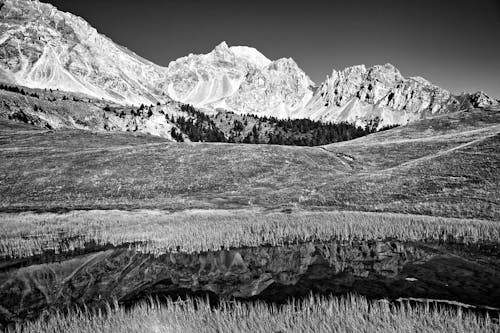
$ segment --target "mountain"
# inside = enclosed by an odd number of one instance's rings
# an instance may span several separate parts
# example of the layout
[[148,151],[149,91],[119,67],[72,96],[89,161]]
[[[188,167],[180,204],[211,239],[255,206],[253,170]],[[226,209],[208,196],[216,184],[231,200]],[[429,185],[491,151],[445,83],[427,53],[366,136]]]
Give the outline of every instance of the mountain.
[[0,0],[0,80],[33,88],[47,88],[87,94],[92,97],[101,98],[123,104],[134,104],[149,103],[167,100],[165,93],[158,89],[160,83],[165,81],[166,75],[165,69],[142,58],[130,51],[114,43],[108,38],[100,34],[83,19],[74,15],[59,11],[52,5],[30,0]]
[[480,91],[473,94],[468,94],[464,93],[463,96],[466,96],[469,101],[473,107],[480,108],[487,108],[500,105],[500,100],[496,100],[490,97],[486,94],[484,92]]
[[483,93],[456,96],[420,77],[406,78],[391,64],[368,67],[363,65],[350,67],[340,71],[335,70],[318,88],[291,57],[272,61],[257,50],[246,46],[228,46],[224,41],[207,54],[191,54],[171,62],[168,67],[162,67],[144,59],[100,34],[81,18],[57,10],[54,6],[34,0],[0,0],[0,81],[29,88],[56,89],[86,95],[95,99],[102,99],[123,105],[167,104],[173,101],[191,105],[211,116],[222,110],[242,115],[251,114],[263,117],[302,119],[336,123],[347,122],[362,126],[377,124],[378,128],[403,124],[420,119],[469,107],[486,107],[498,103]]
[[27,0],[0,0],[0,80],[13,84],[35,88],[57,89],[86,94],[95,98],[101,98],[123,104],[137,105],[168,101],[168,95],[178,101],[209,109],[220,107],[236,112],[283,116],[303,106],[312,96],[312,82],[292,59],[282,59],[272,62],[255,49],[243,46],[229,47],[223,42],[207,55],[190,55],[172,62],[167,68],[156,65],[117,45],[108,38],[100,34],[85,21],[77,16],[59,11],[53,5]]
[[312,96],[314,83],[310,79],[298,66],[293,59],[287,58],[271,61],[254,48],[238,46],[230,48],[224,41],[208,54],[195,55],[191,54],[170,63],[167,69],[168,75],[165,88],[169,96],[175,100],[201,108],[211,110],[222,109],[242,114],[254,114],[262,116],[273,116],[285,118],[297,110],[303,108]]
[[340,71],[334,71],[321,86],[305,108],[295,116],[330,122],[340,122],[344,121],[359,124],[363,124],[372,119],[380,118],[380,126],[384,126],[396,124],[404,124],[408,122],[456,109],[460,106],[460,101],[449,92],[420,77],[405,78],[396,67],[390,64],[378,65],[368,68],[363,65],[350,67]]

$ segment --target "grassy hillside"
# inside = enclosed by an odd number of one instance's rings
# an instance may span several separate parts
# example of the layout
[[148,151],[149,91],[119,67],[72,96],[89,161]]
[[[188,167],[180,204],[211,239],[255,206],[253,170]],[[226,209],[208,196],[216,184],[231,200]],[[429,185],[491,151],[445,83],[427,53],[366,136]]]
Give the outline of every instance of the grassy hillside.
[[1,183],[1,209],[65,209],[132,208],[163,208],[170,209],[196,207],[239,207],[252,205],[271,206],[293,203],[296,192],[313,182],[318,175],[328,176],[345,170],[337,158],[319,149],[269,146],[218,144],[205,144],[158,142],[157,138],[150,137],[140,144],[128,143],[128,136],[114,134],[110,135],[73,131],[0,135]]
[[159,208],[173,210],[191,208],[237,208],[258,207],[270,209],[296,207],[307,209],[319,208],[409,213],[441,216],[492,219],[500,219],[499,195],[500,153],[497,147],[500,139],[500,112],[494,110],[486,111],[480,109],[428,120],[350,141],[322,147],[291,147],[283,146],[194,143],[172,143],[153,136],[141,136],[130,133],[93,133],[72,130],[50,131],[16,131],[10,121],[0,122],[0,210],[5,211],[38,210]]
[[425,120],[415,124],[344,143],[326,146],[326,150],[335,154],[344,154],[349,157],[352,166],[358,170],[354,176],[346,177],[334,183],[327,184],[321,191],[343,192],[340,201],[352,201],[370,210],[383,211],[397,211],[421,214],[472,217],[479,216],[499,220],[500,151],[498,147],[500,140],[500,112],[493,110],[474,110]]

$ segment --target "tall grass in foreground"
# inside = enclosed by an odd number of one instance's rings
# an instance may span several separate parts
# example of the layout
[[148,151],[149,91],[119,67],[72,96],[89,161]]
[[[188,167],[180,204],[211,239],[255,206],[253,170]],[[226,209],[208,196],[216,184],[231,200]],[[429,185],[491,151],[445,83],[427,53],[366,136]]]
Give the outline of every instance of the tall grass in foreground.
[[392,305],[386,302],[372,302],[356,295],[340,298],[332,298],[314,297],[280,307],[259,303],[254,304],[234,302],[222,304],[221,308],[211,309],[207,302],[190,300],[183,302],[168,301],[162,305],[154,302],[140,305],[129,311],[116,307],[107,314],[95,314],[80,312],[71,314],[67,316],[59,314],[48,318],[19,326],[13,331],[19,333],[41,333],[46,332],[61,333],[72,332],[76,333],[97,332],[115,333],[134,332],[154,333],[167,332],[288,332],[454,332],[498,332],[500,328],[499,324],[488,317],[484,317],[459,310],[440,308],[433,308],[423,305],[411,306],[406,303]]
[[191,252],[218,250],[222,248],[253,247],[308,241],[327,241],[335,238],[341,240],[368,240],[393,238],[403,241],[442,240],[446,241],[450,239],[460,243],[494,242],[498,243],[500,239],[500,222],[424,216],[418,215],[337,211],[329,212],[310,212],[300,211],[290,214],[274,212],[270,213],[248,210],[235,210],[233,211],[187,211],[172,213],[157,211],[79,211],[62,214],[44,213],[0,214],[0,258],[22,258],[44,253],[49,250],[58,253],[82,249],[90,243],[98,245],[112,245],[133,244],[134,248],[144,253],[161,254],[172,251]]

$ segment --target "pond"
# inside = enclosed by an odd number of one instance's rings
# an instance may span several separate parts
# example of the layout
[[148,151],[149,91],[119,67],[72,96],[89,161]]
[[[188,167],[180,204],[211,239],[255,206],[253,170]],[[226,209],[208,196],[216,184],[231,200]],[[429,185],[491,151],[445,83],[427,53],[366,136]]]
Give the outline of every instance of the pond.
[[396,301],[401,299],[453,301],[470,305],[479,311],[496,311],[500,306],[500,252],[497,246],[465,246],[431,243],[405,243],[392,240],[374,241],[337,241],[295,244],[272,247],[244,248],[194,254],[172,253],[159,256],[144,254],[128,248],[106,248],[90,253],[61,257],[53,256],[24,264],[3,262],[0,266],[0,325],[27,320],[74,306],[101,307],[114,300],[123,305],[130,306],[153,297],[161,299],[165,297],[208,297],[215,307],[219,300],[235,299],[252,301],[259,300],[280,304],[312,294],[334,295],[359,294],[371,299],[386,299]]

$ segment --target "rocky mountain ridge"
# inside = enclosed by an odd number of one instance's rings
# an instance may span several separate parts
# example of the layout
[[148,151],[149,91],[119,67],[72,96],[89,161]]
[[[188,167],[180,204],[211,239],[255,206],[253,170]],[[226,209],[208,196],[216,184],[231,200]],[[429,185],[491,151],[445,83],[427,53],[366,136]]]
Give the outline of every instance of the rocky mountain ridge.
[[243,115],[248,114],[286,119],[309,119],[324,122],[349,122],[363,127],[375,121],[382,127],[403,124],[437,114],[460,110],[465,104],[477,107],[487,107],[499,103],[482,93],[468,94],[458,97],[420,77],[405,78],[395,67],[389,64],[368,68],[363,65],[350,67],[340,71],[335,70],[318,88],[291,57],[272,61],[254,48],[243,46],[228,46],[224,41],[207,54],[189,55],[171,62],[167,68],[159,66],[114,43],[108,38],[100,34],[80,17],[59,11],[54,6],[34,0],[0,0],[0,81],[30,88],[55,89],[84,94],[123,105],[164,104],[173,100],[192,105],[210,115],[223,110]]
[[449,92],[420,77],[405,78],[396,67],[390,64],[368,67],[363,65],[350,67],[340,71],[334,71],[319,88],[317,93],[304,109],[300,116],[317,120],[338,122],[343,121],[360,124],[376,117],[381,119],[381,125],[404,124],[427,116],[459,109],[460,101]]

